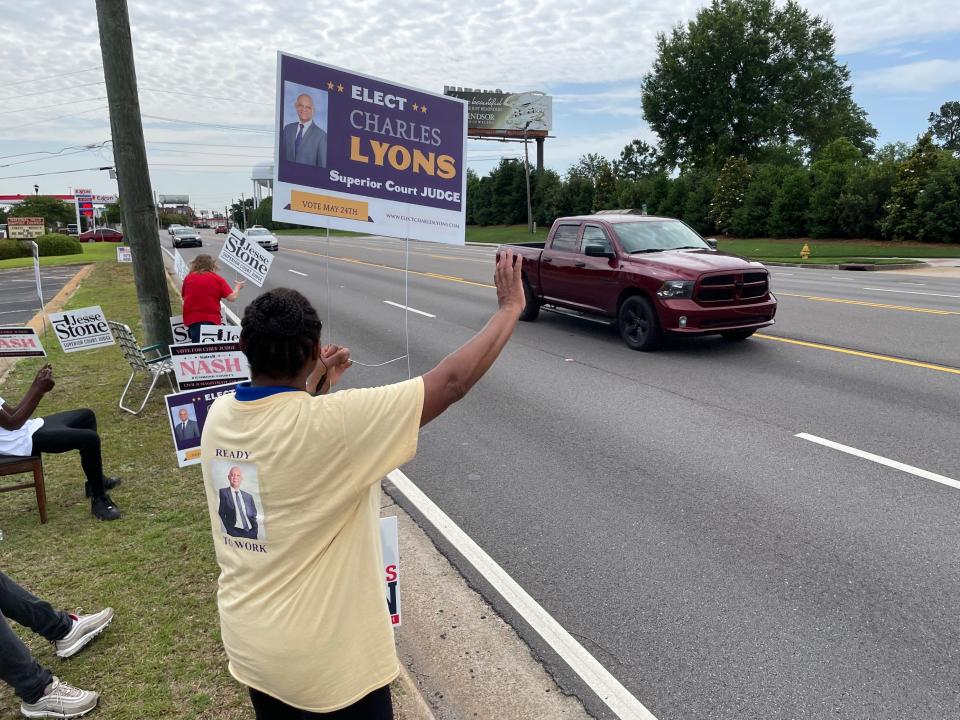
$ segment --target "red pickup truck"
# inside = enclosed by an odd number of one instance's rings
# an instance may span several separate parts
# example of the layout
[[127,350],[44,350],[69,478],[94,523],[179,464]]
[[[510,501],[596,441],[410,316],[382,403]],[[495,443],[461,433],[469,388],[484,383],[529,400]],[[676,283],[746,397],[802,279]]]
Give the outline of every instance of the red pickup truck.
[[527,243],[505,246],[522,256],[526,307],[520,320],[533,321],[541,309],[617,326],[623,340],[631,349],[648,351],[658,348],[665,333],[688,334],[719,334],[729,340],[745,340],[758,329],[773,324],[778,302],[769,289],[769,274],[762,264],[719,252],[684,223],[674,219],[626,214],[602,214],[559,218],[554,223],[545,243]]

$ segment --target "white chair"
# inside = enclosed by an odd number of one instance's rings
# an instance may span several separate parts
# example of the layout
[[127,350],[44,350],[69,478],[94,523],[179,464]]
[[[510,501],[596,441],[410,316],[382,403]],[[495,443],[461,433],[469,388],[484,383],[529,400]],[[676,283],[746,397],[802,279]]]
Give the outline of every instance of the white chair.
[[[108,321],[112,333],[132,371],[119,401],[119,407],[125,411],[137,416],[144,408],[160,376],[165,375],[173,392],[178,390],[172,377],[173,367],[169,352],[164,353],[165,345],[161,344],[140,347],[131,329],[125,324],[112,321]],[[139,408],[135,410],[124,405],[125,397],[134,379],[138,373],[149,373],[152,377],[149,388]],[[150,353],[155,357],[149,358]]]

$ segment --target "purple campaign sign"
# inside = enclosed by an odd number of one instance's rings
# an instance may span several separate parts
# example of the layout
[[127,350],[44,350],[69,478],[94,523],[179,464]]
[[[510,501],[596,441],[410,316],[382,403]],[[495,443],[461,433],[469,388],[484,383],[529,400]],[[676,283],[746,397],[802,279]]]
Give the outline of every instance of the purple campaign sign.
[[[359,222],[378,222],[390,208],[376,204],[377,199],[419,208],[433,208],[458,214],[464,212],[466,107],[462,101],[392,83],[280,53],[279,60],[277,163],[277,181],[295,189],[318,189],[369,201],[368,217],[356,217]],[[422,219],[453,221],[458,218],[426,214]]]

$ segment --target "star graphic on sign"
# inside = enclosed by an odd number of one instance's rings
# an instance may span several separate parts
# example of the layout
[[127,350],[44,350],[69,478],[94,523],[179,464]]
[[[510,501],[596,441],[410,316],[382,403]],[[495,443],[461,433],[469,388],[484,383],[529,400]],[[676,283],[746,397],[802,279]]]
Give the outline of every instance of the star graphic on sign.
[[418,109],[418,104],[414,102],[412,105],[412,109],[415,113]]
[[427,109],[425,105],[421,105],[420,109],[422,113],[426,113],[427,111]]
[[344,87],[342,84],[338,84],[337,87],[337,91],[341,93],[344,91]]
[[328,80],[327,85],[328,90],[333,90],[334,88],[335,87],[333,82]]

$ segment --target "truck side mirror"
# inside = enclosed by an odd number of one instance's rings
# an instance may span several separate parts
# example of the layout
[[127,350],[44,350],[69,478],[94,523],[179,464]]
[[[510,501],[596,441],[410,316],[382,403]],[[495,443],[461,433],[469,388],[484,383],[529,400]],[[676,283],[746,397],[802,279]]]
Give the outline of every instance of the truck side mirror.
[[586,245],[584,249],[584,254],[589,257],[604,257],[614,259],[615,255],[612,249],[607,246],[594,244],[596,245]]
[[718,246],[718,242],[716,238],[706,238],[705,241],[710,247],[711,249],[716,250]]

